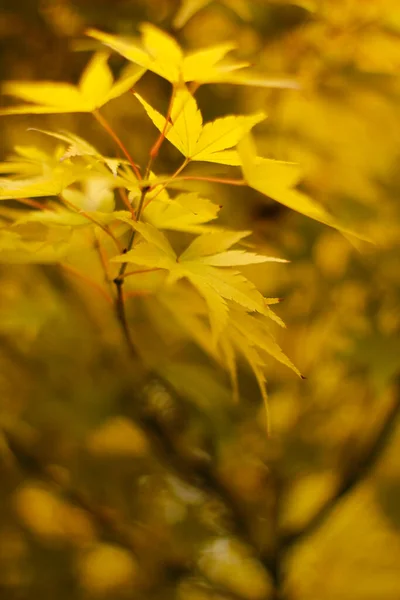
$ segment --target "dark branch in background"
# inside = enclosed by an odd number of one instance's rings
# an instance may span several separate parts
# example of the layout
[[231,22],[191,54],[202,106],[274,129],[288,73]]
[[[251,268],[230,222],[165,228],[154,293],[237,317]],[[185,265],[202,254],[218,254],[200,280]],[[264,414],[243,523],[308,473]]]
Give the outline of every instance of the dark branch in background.
[[343,478],[334,496],[330,498],[309,522],[305,527],[298,531],[292,532],[282,536],[282,546],[285,551],[289,549],[300,540],[310,535],[320,527],[332,513],[342,499],[348,496],[358,484],[368,477],[380,458],[390,439],[394,431],[398,415],[400,411],[400,377],[396,382],[395,400],[390,407],[381,427],[376,434],[375,438],[370,444],[364,453]]
[[251,539],[245,517],[239,505],[215,474],[212,465],[212,459],[193,462],[186,459],[177,451],[169,434],[156,418],[143,416],[139,418],[140,425],[144,429],[152,444],[159,462],[179,478],[204,491],[220,500],[231,517],[233,531],[253,549],[258,558],[262,560]]
[[18,468],[30,476],[37,477],[54,488],[60,490],[65,498],[86,512],[97,526],[117,544],[127,549],[137,557],[136,544],[134,538],[134,531],[129,525],[123,522],[115,512],[107,507],[103,507],[95,504],[86,494],[70,485],[66,479],[56,468],[43,464],[31,449],[27,448],[26,444],[13,432],[3,428],[1,431]]
[[[274,583],[274,600],[282,600],[285,575],[284,565],[287,552],[298,542],[312,533],[328,519],[339,502],[353,491],[355,487],[369,475],[380,458],[390,439],[396,424],[396,419],[400,410],[400,393],[398,381],[395,397],[380,427],[368,447],[342,482],[336,493],[310,521],[302,530],[281,536],[277,525],[275,544],[272,553],[268,557],[264,556],[252,539],[247,520],[240,505],[220,480],[214,469],[212,455],[206,460],[194,461],[183,456],[175,446],[170,434],[156,418],[143,415],[138,419],[149,437],[158,461],[171,472],[220,500],[232,518],[232,527],[231,531],[250,546],[256,557],[270,574]],[[53,487],[60,490],[64,497],[87,512],[90,517],[104,535],[109,536],[114,542],[130,551],[140,559],[140,538],[144,533],[137,529],[137,524],[130,524],[112,508],[98,505],[84,492],[71,485],[58,469],[44,463],[18,434],[12,430],[6,429],[2,432],[7,444],[19,468],[26,473],[40,478]],[[180,565],[181,576],[193,575],[196,569],[190,562]],[[276,483],[277,500],[275,520],[279,522],[281,483],[279,478]],[[165,565],[166,570],[173,570],[178,564]]]

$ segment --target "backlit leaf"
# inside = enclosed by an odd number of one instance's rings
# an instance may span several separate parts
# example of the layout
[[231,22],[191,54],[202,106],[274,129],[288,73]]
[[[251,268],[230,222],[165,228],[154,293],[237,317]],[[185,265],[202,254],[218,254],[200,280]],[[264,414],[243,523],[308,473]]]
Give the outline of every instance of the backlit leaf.
[[38,177],[29,179],[11,180],[0,179],[0,200],[16,199],[20,198],[33,197],[56,196],[68,186],[79,178],[79,174],[74,175],[72,174],[64,174],[57,177]]
[[113,79],[111,71],[108,65],[108,54],[104,53],[96,53],[91,59],[81,77],[79,84],[79,90],[84,98],[86,99],[89,105],[95,106],[99,98],[107,97],[107,95],[111,89],[113,83]]
[[293,188],[299,177],[299,170],[296,165],[257,157],[254,145],[249,135],[238,144],[238,151],[242,161],[242,167],[245,178],[249,186],[282,204],[308,217],[330,226],[348,234],[365,239],[365,237],[339,224],[322,206],[305,194]]
[[226,267],[261,263],[268,262],[279,262],[284,263],[288,261],[282,259],[259,255],[240,250],[231,250],[229,251],[204,257],[199,259],[202,263],[219,267]]
[[221,62],[225,55],[234,48],[235,44],[222,44],[205,49],[191,52],[185,56],[182,50],[175,40],[168,34],[148,23],[140,25],[141,40],[137,41],[109,34],[93,29],[87,31],[88,35],[100,41],[134,63],[159,75],[174,84],[180,84],[186,81],[195,81],[201,83],[222,80],[226,72],[242,68],[249,63],[232,62],[227,65]]
[[181,88],[175,95],[171,113],[171,123],[166,123],[166,119],[138,94],[136,96],[157,128],[162,132],[166,127],[166,138],[187,158],[194,161],[219,162],[223,164],[240,164],[237,153],[228,153],[227,149],[232,148],[258,123],[266,118],[265,113],[261,112],[246,116],[230,116],[219,118],[212,122],[202,126],[202,118],[195,99],[186,88]]
[[245,237],[249,236],[251,231],[222,231],[220,232],[207,233],[197,237],[193,241],[183,253],[181,254],[180,259],[186,261],[196,259],[199,257],[208,256],[223,252]]
[[114,83],[111,71],[107,63],[108,55],[104,53],[98,53],[93,56],[83,73],[78,86],[65,83],[46,81],[38,82],[10,81],[5,83],[2,88],[3,93],[33,103],[20,106],[15,106],[0,109],[0,115],[21,114],[41,114],[87,112],[92,112],[131,88],[145,71],[139,68],[124,74],[121,78]]
[[203,233],[209,226],[203,225],[216,218],[219,210],[218,206],[207,199],[200,197],[195,193],[189,193],[185,194],[181,194],[172,200],[165,201],[161,201],[157,198],[150,203],[144,212],[144,220],[150,223],[159,229],[169,229],[179,231],[185,231],[195,233]]

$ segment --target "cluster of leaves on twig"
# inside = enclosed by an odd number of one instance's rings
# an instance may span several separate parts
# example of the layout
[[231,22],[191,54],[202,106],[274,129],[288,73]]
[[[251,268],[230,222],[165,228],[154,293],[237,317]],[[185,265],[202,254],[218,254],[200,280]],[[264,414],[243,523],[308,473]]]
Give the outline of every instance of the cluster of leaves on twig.
[[[399,409],[398,394],[381,422],[364,398],[367,377],[359,377],[351,357],[368,358],[382,381],[381,365],[368,352],[380,353],[374,337],[362,338],[348,358],[342,356],[346,326],[354,333],[365,318],[356,291],[342,275],[349,255],[345,240],[331,228],[352,233],[296,187],[302,176],[297,165],[258,156],[249,131],[266,117],[263,112],[226,117],[204,124],[195,96],[199,85],[219,83],[244,86],[296,88],[297,81],[267,79],[253,73],[242,63],[224,60],[234,45],[225,44],[185,55],[172,38],[151,26],[144,24],[140,43],[93,31],[89,34],[132,62],[114,83],[104,48],[92,58],[78,85],[9,82],[3,91],[29,103],[2,110],[7,114],[80,112],[92,114],[119,148],[115,156],[105,156],[91,144],[71,132],[36,130],[37,147],[16,147],[14,156],[2,164],[0,258],[3,263],[53,263],[44,273],[63,273],[82,282],[92,311],[102,312],[103,328],[117,315],[131,351],[144,356],[154,369],[162,370],[163,351],[171,352],[169,373],[175,384],[191,377],[202,409],[212,403],[212,418],[185,410],[186,401],[171,396],[158,380],[146,387],[144,400],[131,393],[123,402],[118,395],[120,370],[113,372],[111,358],[94,373],[76,349],[87,330],[81,329],[73,341],[60,336],[64,366],[57,353],[51,360],[52,381],[30,394],[32,409],[18,408],[23,421],[14,423],[6,408],[0,436],[1,466],[22,475],[9,503],[24,528],[40,543],[77,549],[78,581],[90,594],[113,594],[132,580],[147,590],[159,577],[163,595],[168,596],[169,577],[179,599],[219,598],[312,597],[329,581],[331,597],[337,593],[331,577],[332,556],[350,564],[348,556],[368,538],[357,501],[357,515],[351,512],[353,545],[347,543],[348,524],[336,527],[336,509],[375,468],[388,440]],[[305,387],[292,376],[283,388],[272,389],[271,416],[277,436],[267,442],[254,413],[244,418],[251,402],[226,409],[224,390],[205,376],[200,363],[189,367],[176,359],[174,340],[193,340],[230,374],[234,395],[238,395],[237,357],[246,359],[255,373],[265,398],[265,368],[270,355],[294,369],[273,338],[273,327],[283,324],[271,308],[277,299],[265,298],[244,275],[262,271],[262,262],[274,261],[255,242],[250,231],[229,231],[221,224],[219,200],[231,185],[242,191],[248,188],[329,226],[308,230],[321,232],[314,250],[315,264],[312,278],[302,255],[303,231],[288,229],[284,253],[297,244],[292,271],[293,302],[289,299],[290,336],[300,338],[297,362],[314,375]],[[324,166],[311,175],[311,189],[328,200],[334,189],[346,189],[358,181],[360,165],[353,165],[360,143],[352,128],[345,132],[346,148],[329,140],[351,124],[346,111],[357,110],[355,124],[366,123],[369,105],[362,95],[351,92],[353,104],[317,102],[316,90],[306,111],[307,94],[280,93],[291,143],[284,156],[307,162],[310,147]],[[340,3],[328,2],[327,18],[299,29],[297,43],[285,43],[285,57],[291,67],[297,54],[302,67],[290,70],[312,80],[307,52],[315,46],[320,60],[313,63],[318,76],[330,63],[332,46],[351,53],[353,45],[336,43],[337,22],[348,15]],[[138,114],[144,109],[159,132],[143,166],[135,159],[142,154],[125,132],[117,135],[104,116],[102,106],[124,92]],[[244,19],[257,8],[242,0],[192,1],[183,2],[174,24],[180,26],[199,10],[228,6]],[[160,103],[149,93],[137,93],[136,83],[147,69],[171,84],[170,105],[159,113]],[[185,159],[172,173],[163,173],[159,152],[166,139]],[[40,363],[40,343],[29,347],[31,368],[42,374],[53,347],[45,337],[45,359]],[[40,318],[47,321],[51,341],[59,332],[50,321],[51,306],[39,296]],[[302,556],[302,545],[322,556],[313,573]],[[6,364],[23,368],[18,335]],[[65,414],[73,413],[84,439],[77,442],[75,429],[65,427]],[[361,415],[368,413],[375,435],[360,435]],[[330,529],[321,548],[313,535],[328,521]],[[13,564],[16,544],[11,535],[10,560],[3,550],[0,564]],[[316,319],[312,300],[317,289],[323,309]],[[382,361],[391,370],[386,338],[382,337]],[[39,288],[38,270],[20,270],[32,274],[32,287]],[[101,374],[108,370],[113,378],[112,393]],[[384,203],[374,199],[380,210],[374,227],[380,227]],[[57,144],[52,154],[39,144],[49,140]],[[366,520],[374,526],[375,512],[368,504]],[[377,140],[372,134],[363,151],[366,156]],[[284,236],[287,228],[274,225],[275,236]],[[369,562],[359,561],[364,581]],[[346,593],[353,594],[356,584],[346,581]],[[292,5],[309,7],[316,3],[298,0]],[[86,397],[96,397],[87,415]],[[388,209],[388,222],[395,232],[395,220]],[[388,228],[385,224],[381,236],[390,243]],[[388,301],[388,327],[394,327]],[[50,434],[43,424],[50,412]],[[54,568],[57,593],[63,593]],[[58,412],[65,396],[69,408]],[[70,314],[67,328],[77,328]],[[38,326],[29,312],[32,332]],[[25,305],[17,298],[15,313]],[[79,317],[90,322],[90,310]],[[387,164],[387,148],[379,162]],[[300,544],[311,534],[311,544]]]
[[[1,166],[0,199],[20,201],[26,209],[2,208],[1,261],[13,263],[56,263],[74,273],[70,258],[95,249],[103,271],[97,278],[79,267],[76,273],[114,305],[131,351],[137,351],[137,340],[133,339],[126,308],[129,296],[151,293],[168,311],[179,327],[229,372],[235,397],[238,393],[236,361],[238,354],[248,362],[256,377],[263,397],[266,402],[264,369],[269,355],[300,373],[275,343],[271,323],[284,324],[271,308],[279,299],[264,297],[240,269],[246,265],[286,261],[247,250],[244,240],[252,231],[232,231],[212,222],[217,219],[220,206],[195,191],[185,191],[185,186],[196,181],[250,187],[276,201],[309,217],[348,233],[323,207],[295,188],[302,175],[297,165],[258,156],[250,134],[251,129],[267,117],[263,112],[246,115],[227,115],[205,124],[194,94],[201,84],[212,83],[269,86],[275,83],[251,74],[246,63],[225,59],[235,45],[226,43],[185,54],[173,38],[150,24],[143,24],[140,43],[90,29],[89,35],[126,58],[130,63],[115,82],[108,64],[109,54],[101,49],[91,59],[77,86],[55,82],[9,82],[4,85],[4,93],[23,100],[24,104],[1,109],[2,115],[80,112],[91,113],[114,140],[123,158],[105,157],[86,140],[67,132],[37,131],[60,141],[52,155],[36,147],[16,147],[14,156]],[[131,90],[147,69],[171,83],[170,101],[165,117],[138,93],[132,92],[159,131],[145,168],[140,167],[100,111],[104,104]],[[158,173],[152,168],[165,138],[185,157],[180,166],[171,174]],[[212,163],[241,171],[242,177],[206,176],[185,168],[196,162]],[[147,273],[146,291],[137,285],[131,289],[129,283]],[[295,87],[295,82],[281,81],[278,85]],[[185,234],[182,238],[170,238],[170,232]],[[119,206],[114,198],[117,190],[120,198]],[[174,248],[186,244],[183,250]]]

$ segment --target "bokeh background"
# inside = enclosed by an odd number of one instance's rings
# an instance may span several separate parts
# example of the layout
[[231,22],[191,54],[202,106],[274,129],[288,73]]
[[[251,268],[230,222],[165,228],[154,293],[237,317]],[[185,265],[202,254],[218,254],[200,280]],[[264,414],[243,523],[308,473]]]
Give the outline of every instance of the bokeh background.
[[[240,404],[233,405],[227,376],[195,347],[176,339],[169,357],[142,319],[139,298],[134,318],[146,352],[163,365],[163,378],[149,376],[141,363],[130,360],[116,320],[93,292],[53,266],[0,264],[0,595],[7,600],[105,598],[208,600],[283,598],[287,600],[397,600],[400,596],[400,433],[396,425],[400,364],[399,257],[400,125],[400,13],[396,0],[203,1],[151,0],[0,0],[0,79],[77,80],[95,44],[83,36],[86,26],[132,36],[144,20],[172,32],[184,47],[192,48],[235,39],[238,55],[271,77],[291,76],[301,82],[300,90],[264,89],[215,85],[201,87],[197,97],[207,120],[226,113],[245,113],[264,108],[269,119],[257,128],[257,145],[263,156],[300,162],[304,170],[303,188],[336,215],[374,240],[374,244],[356,244],[337,232],[265,199],[248,188],[200,187],[223,207],[221,217],[229,227],[250,228],[269,251],[292,262],[248,271],[265,295],[284,298],[277,310],[288,326],[278,337],[282,347],[307,378],[304,382],[272,361],[267,375],[274,437],[265,438],[263,407],[252,375],[242,367]],[[2,160],[17,146],[38,145],[38,137],[28,127],[73,130],[111,156],[115,148],[88,115],[0,117]],[[144,162],[156,132],[129,93],[106,107],[104,113],[140,162]],[[147,97],[168,99],[168,86],[148,73],[139,84]],[[174,149],[164,143],[159,164],[168,170],[177,158]],[[125,62],[115,55],[110,62],[116,73]],[[41,146],[51,148],[51,141],[40,139]]]

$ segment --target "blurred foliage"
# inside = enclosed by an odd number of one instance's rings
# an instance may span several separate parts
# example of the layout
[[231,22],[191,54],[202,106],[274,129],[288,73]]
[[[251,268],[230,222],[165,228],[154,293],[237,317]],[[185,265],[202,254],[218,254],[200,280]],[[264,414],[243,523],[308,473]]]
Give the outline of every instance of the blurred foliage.
[[[278,312],[288,326],[279,336],[280,343],[307,380],[301,381],[272,361],[268,378],[273,437],[265,437],[264,412],[254,380],[243,366],[240,372],[241,401],[233,405],[227,378],[198,348],[182,343],[165,314],[152,315],[163,323],[164,339],[152,337],[146,324],[147,314],[139,298],[135,304],[136,330],[150,354],[163,364],[165,347],[173,356],[164,369],[165,382],[155,378],[128,356],[115,318],[101,298],[69,274],[53,266],[1,265],[0,299],[0,596],[8,599],[59,598],[128,598],[206,600],[285,598],[289,600],[399,598],[400,433],[393,432],[400,392],[394,379],[400,368],[399,257],[400,126],[399,111],[400,20],[396,0],[235,1],[107,0],[2,0],[0,7],[0,78],[5,79],[49,79],[76,82],[95,43],[82,35],[87,26],[121,34],[134,34],[143,20],[171,30],[184,47],[198,47],[233,39],[238,43],[237,58],[250,61],[270,77],[296,77],[301,90],[246,88],[216,85],[198,90],[207,121],[223,114],[266,110],[269,119],[258,127],[257,145],[263,156],[299,162],[306,172],[301,188],[348,224],[355,223],[375,244],[356,241],[266,199],[252,189],[200,186],[222,206],[222,219],[229,227],[250,228],[271,255],[288,257],[292,263],[245,270],[265,295],[283,297]],[[85,114],[1,118],[2,157],[15,146],[36,146],[38,136],[27,127],[78,132],[110,157],[115,146]],[[154,139],[154,127],[143,119],[141,106],[126,95],[104,111],[115,129],[123,134],[136,159],[143,162]],[[138,90],[167,105],[169,91],[162,80],[146,74]],[[177,152],[165,143],[160,154],[166,170],[174,163]],[[118,73],[124,63],[118,55],[111,56],[112,69]],[[52,148],[51,140],[44,139],[43,148]]]

